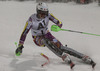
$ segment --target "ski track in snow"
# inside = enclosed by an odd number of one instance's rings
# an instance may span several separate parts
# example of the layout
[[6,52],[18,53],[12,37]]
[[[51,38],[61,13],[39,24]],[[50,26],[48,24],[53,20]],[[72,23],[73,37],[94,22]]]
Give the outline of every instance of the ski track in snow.
[[[48,49],[49,48],[43,47],[39,47],[34,44],[30,31],[29,34],[27,36],[24,46],[23,54],[20,56],[18,57],[14,55],[16,47],[14,43],[14,42],[18,42],[19,39],[24,27],[25,23],[31,14],[35,13],[36,8],[35,8],[37,3],[29,1],[30,2],[24,1],[26,2],[7,1],[2,2],[0,1],[0,41],[0,71],[71,71],[70,68],[70,66],[66,64],[59,58]],[[68,2],[70,3],[48,3],[49,8],[51,13],[53,13],[57,18],[63,22],[63,27],[61,28],[65,28],[73,30],[91,33],[98,34],[100,34],[100,7],[98,7],[97,3],[93,3],[85,5],[79,5],[72,2]],[[97,65],[94,71],[100,71],[100,37],[98,36],[85,35],[81,34],[67,32],[63,32],[59,31],[61,32],[50,32],[65,45],[66,44],[70,47],[78,51],[90,56],[97,64]],[[74,69],[74,71],[92,71],[91,66],[84,63],[80,60],[71,56],[71,58],[76,65]],[[41,52],[48,56],[50,59],[50,64],[46,65],[48,66],[41,67],[41,63],[42,64],[47,60],[40,55]],[[54,23],[50,22],[49,27]]]

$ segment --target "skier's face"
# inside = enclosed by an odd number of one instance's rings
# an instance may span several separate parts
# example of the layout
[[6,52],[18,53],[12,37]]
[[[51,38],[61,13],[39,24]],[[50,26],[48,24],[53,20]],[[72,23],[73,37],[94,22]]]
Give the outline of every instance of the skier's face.
[[41,19],[45,18],[45,14],[39,14],[39,18]]
[[38,18],[42,19],[46,17],[48,15],[48,11],[38,11]]

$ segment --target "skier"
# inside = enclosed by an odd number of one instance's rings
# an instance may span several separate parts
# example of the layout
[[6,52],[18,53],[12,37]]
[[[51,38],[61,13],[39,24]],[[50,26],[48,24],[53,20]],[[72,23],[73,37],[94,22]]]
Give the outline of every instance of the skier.
[[17,56],[18,55],[21,55],[22,51],[22,50],[24,47],[23,45],[27,35],[30,29],[32,34],[33,40],[35,43],[37,45],[41,47],[41,46],[44,47],[46,46],[53,52],[58,56],[61,58],[62,58],[62,60],[69,64],[72,69],[75,65],[70,58],[69,55],[71,55],[78,58],[83,60],[85,62],[91,64],[93,68],[94,68],[94,67],[96,64],[89,56],[85,55],[74,50],[66,46],[63,46],[61,42],[58,40],[49,32],[48,27],[49,20],[51,21],[61,28],[62,26],[62,22],[57,19],[53,14],[49,13],[48,7],[46,3],[42,2],[43,3],[38,3],[36,7],[36,9],[37,13],[31,15],[27,21],[24,29],[21,35],[19,42],[18,47],[15,52]]

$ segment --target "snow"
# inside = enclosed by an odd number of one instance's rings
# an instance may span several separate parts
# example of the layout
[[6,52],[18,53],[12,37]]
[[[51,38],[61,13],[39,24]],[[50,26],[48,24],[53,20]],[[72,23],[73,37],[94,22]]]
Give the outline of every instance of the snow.
[[[33,1],[24,2],[6,1],[0,1],[0,41],[0,71],[70,71],[70,69],[69,65],[66,64],[58,57],[47,48],[45,47],[39,47],[34,44],[30,31],[29,34],[27,36],[24,46],[23,54],[20,56],[19,57],[15,56],[15,53],[16,47],[14,43],[19,41],[20,36],[23,30],[25,23],[31,14],[35,13],[36,12],[36,8],[35,8],[37,3],[36,3]],[[97,34],[100,34],[100,7],[96,4],[98,3],[93,3],[85,5],[79,5],[72,2],[68,3],[48,3],[49,8],[51,13],[53,13],[57,18],[63,22],[63,26],[62,28],[68,29],[85,32]],[[52,32],[51,30],[51,32],[55,37],[61,41],[63,45],[67,45],[72,48],[89,56],[97,63],[97,65],[95,69],[95,71],[99,71],[100,69],[100,36],[95,36],[82,34],[67,32],[62,31],[58,32]],[[71,58],[76,65],[74,69],[74,71],[91,71],[91,66],[83,63],[82,61],[78,59],[71,56]],[[42,64],[46,61],[40,54],[40,53],[44,53],[46,55],[50,58],[50,64],[42,68],[41,65]],[[50,22],[49,27],[54,23]]]

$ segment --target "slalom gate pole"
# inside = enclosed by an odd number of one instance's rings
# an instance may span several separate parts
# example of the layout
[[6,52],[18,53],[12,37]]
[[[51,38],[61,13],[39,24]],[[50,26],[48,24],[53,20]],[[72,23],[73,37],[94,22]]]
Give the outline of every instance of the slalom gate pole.
[[47,63],[46,61],[45,63],[41,65],[42,67],[48,64],[49,64],[50,60],[49,62],[49,58],[45,55],[46,54],[40,53],[40,55],[47,59]]

